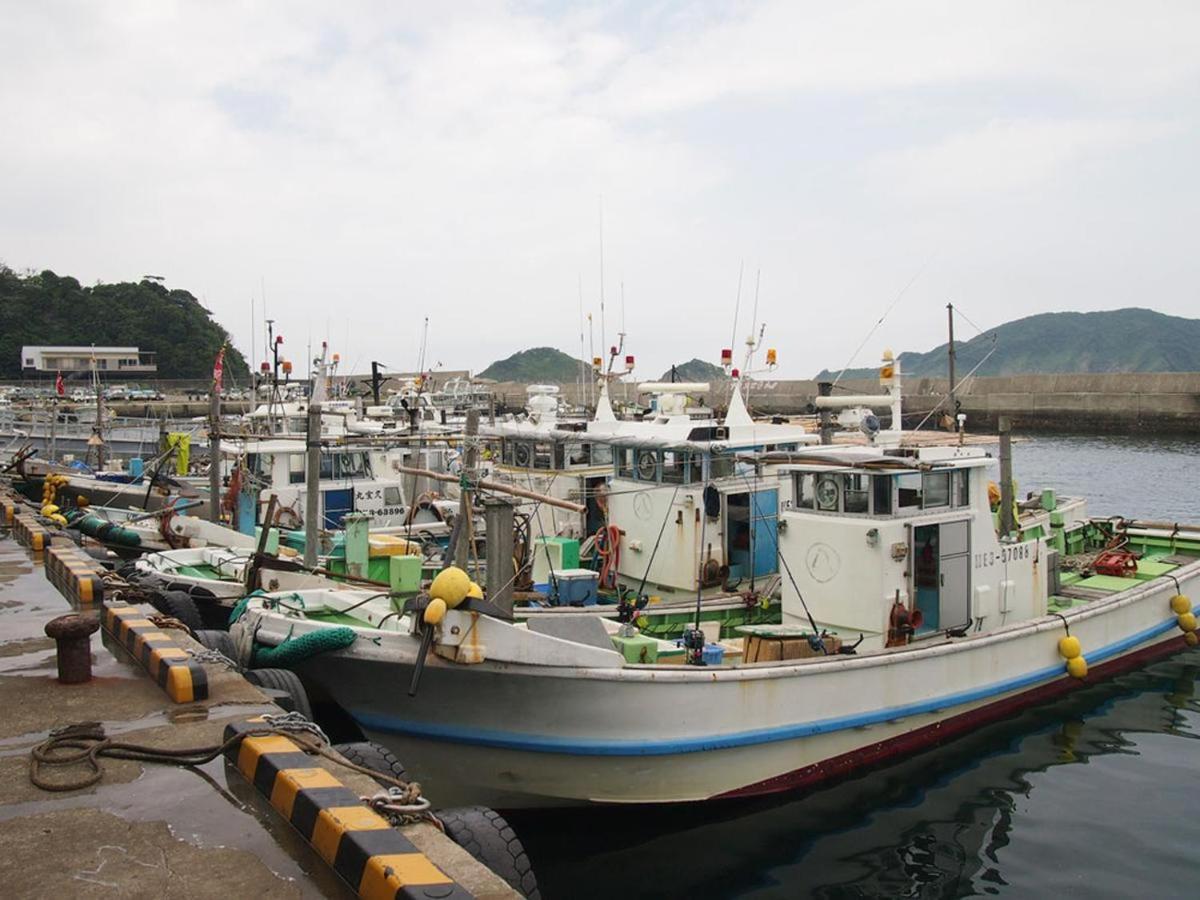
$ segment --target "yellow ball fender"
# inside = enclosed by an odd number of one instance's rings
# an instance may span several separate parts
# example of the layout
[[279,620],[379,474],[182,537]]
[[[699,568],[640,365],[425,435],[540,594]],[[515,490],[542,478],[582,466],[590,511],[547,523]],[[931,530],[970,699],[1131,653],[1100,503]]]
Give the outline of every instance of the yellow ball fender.
[[67,519],[63,515],[56,513],[49,516],[51,520],[61,527],[65,528],[67,525]]
[[475,582],[471,582],[469,588],[467,595],[468,598],[477,599],[483,599],[483,590],[481,586]]
[[1066,667],[1068,674],[1077,679],[1081,679],[1085,678],[1088,672],[1088,665],[1084,656],[1076,656],[1067,660]]
[[444,600],[447,608],[454,608],[461,604],[469,593],[471,582],[466,572],[457,566],[450,566],[440,572],[433,580],[430,587],[430,596]]
[[1060,639],[1058,643],[1058,651],[1064,659],[1071,660],[1081,657],[1082,651],[1081,645],[1079,639],[1073,636],[1068,635]]
[[1178,615],[1177,620],[1178,627],[1186,633],[1192,633],[1196,631],[1198,625],[1197,618],[1191,611]]
[[1177,615],[1182,615],[1191,611],[1191,603],[1187,595],[1177,594],[1170,598],[1170,607],[1173,613]]
[[1191,647],[1196,647],[1200,642],[1200,637],[1197,636],[1196,632],[1188,632],[1184,634],[1185,643]]
[[423,621],[429,625],[437,625],[442,621],[447,611],[447,605],[445,601],[439,598],[433,598],[426,607],[423,613]]
[[40,513],[44,516],[48,518],[53,516],[61,510],[57,505],[51,503],[43,506]]

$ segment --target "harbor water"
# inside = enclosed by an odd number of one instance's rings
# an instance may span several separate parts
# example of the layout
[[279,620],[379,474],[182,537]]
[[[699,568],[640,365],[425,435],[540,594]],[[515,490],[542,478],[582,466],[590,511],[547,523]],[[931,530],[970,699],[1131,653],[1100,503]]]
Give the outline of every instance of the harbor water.
[[[765,898],[956,897],[970,896],[1195,897],[1200,795],[1200,706],[1196,699],[1200,651],[1183,653],[988,727],[964,739],[822,789],[758,801],[657,808],[528,811],[509,816],[527,846],[545,898]],[[1014,473],[1020,494],[1043,486],[1089,498],[1091,514],[1200,522],[1200,447],[1191,442],[1140,437],[1036,436],[1014,444]]]

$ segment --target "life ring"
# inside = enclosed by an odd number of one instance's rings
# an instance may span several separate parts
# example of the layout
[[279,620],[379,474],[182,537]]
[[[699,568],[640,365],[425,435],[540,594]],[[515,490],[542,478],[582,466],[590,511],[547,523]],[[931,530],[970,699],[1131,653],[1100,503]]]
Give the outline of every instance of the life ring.
[[292,506],[282,506],[276,509],[274,520],[274,525],[285,530],[297,530],[303,527],[303,519],[293,504]]
[[519,467],[528,467],[530,460],[530,449],[528,444],[522,443],[517,443],[514,447],[514,458],[515,464]]

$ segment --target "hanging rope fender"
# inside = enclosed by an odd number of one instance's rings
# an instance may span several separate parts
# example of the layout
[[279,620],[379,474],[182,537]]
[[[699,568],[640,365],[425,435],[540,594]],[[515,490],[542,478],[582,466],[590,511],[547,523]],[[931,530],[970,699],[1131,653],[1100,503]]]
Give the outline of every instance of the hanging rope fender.
[[[388,784],[387,789],[369,797],[362,797],[363,802],[397,825],[427,817],[438,824],[429,811],[431,803],[422,796],[420,783],[402,780],[343,759],[330,750],[316,727],[307,721],[297,721],[291,716],[279,716],[262,728],[236,734],[218,744],[191,748],[164,748],[115,740],[107,736],[102,725],[95,722],[78,723],[54,730],[47,739],[33,748],[30,755],[29,777],[32,784],[47,792],[64,792],[85,789],[103,780],[102,757],[190,767],[200,766],[218,758],[250,737],[280,736],[288,738],[303,752],[326,759],[342,767]],[[74,779],[50,780],[45,777],[46,770],[72,768],[86,765],[88,772]]]

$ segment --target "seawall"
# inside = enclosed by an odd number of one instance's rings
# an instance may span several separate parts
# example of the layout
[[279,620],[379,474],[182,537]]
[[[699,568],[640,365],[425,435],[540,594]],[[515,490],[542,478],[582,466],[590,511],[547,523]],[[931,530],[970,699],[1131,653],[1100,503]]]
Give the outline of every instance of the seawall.
[[[1018,430],[1131,433],[1144,431],[1161,433],[1200,434],[1200,373],[1116,373],[1108,374],[1050,374],[971,378],[959,391],[960,411],[966,414],[968,430],[996,429],[999,416],[1009,416]],[[753,382],[748,402],[756,415],[793,415],[811,412],[818,385],[814,380],[765,380]],[[949,387],[946,378],[907,378],[904,384],[903,405],[906,427],[912,428],[940,403],[948,412],[944,399]],[[522,409],[526,396],[524,383],[505,382],[495,385],[498,403],[508,409]],[[888,404],[876,380],[849,380],[838,385],[836,392],[881,394],[877,410],[886,413]],[[614,383],[610,392],[614,403],[637,401],[636,384]],[[708,392],[706,403],[721,410],[728,403],[728,387],[716,386]],[[579,403],[579,384],[562,384],[560,393],[571,403]]]

